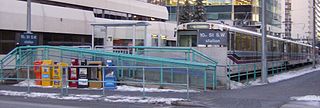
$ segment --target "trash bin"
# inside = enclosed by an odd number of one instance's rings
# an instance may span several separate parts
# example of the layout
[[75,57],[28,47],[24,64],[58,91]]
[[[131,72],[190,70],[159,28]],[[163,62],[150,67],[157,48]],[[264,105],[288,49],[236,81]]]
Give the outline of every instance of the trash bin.
[[38,60],[34,62],[34,69],[33,67],[35,76],[36,79],[35,82],[36,85],[42,85],[41,80],[41,73],[42,67],[41,69],[42,61],[40,60]]
[[[90,70],[88,76],[89,74],[89,81],[102,81],[102,69],[103,68],[97,66],[103,66],[101,65],[103,64],[102,61],[89,61],[88,64],[90,66],[96,66],[98,67],[90,67]],[[89,88],[102,88],[102,82],[89,82]]]
[[84,67],[87,66],[87,61],[86,60],[83,62],[81,62],[81,67],[79,67],[78,83],[78,88],[88,88],[89,85],[88,80],[88,70],[89,72],[88,67]]
[[107,60],[106,64],[105,62],[106,66],[104,69],[104,82],[105,80],[104,85],[104,89],[111,90],[117,89],[116,88],[116,82],[114,81],[117,81],[116,75],[115,71],[116,73],[116,68],[111,66],[114,66],[112,60]]
[[77,82],[78,78],[78,67],[76,66],[79,66],[79,60],[78,59],[74,59],[71,61],[71,65],[68,75],[68,79],[72,81],[69,81],[69,87],[73,87],[77,88],[78,86],[78,80]]
[[42,68],[41,66],[42,70],[41,72],[42,82],[42,86],[51,86],[51,74],[53,70],[52,64],[53,66],[53,61],[51,60],[43,60],[42,63]]

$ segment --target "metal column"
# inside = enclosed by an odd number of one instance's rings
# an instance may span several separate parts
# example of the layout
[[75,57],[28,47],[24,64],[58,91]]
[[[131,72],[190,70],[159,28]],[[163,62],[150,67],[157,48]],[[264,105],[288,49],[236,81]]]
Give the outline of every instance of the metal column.
[[266,39],[267,41],[266,36],[267,35],[266,32],[267,34],[266,29],[266,0],[262,0],[262,16],[261,14],[262,18],[261,28],[262,34],[262,58],[261,56],[262,64],[262,70],[261,74],[262,80],[261,78],[261,83],[268,83],[267,76],[268,76],[267,63],[267,59],[266,54],[267,52]]

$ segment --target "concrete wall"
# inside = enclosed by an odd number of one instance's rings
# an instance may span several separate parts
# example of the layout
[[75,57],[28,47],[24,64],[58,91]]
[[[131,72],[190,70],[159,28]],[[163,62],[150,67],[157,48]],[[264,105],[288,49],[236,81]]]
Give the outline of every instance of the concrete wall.
[[[45,5],[34,3],[32,5],[32,31],[43,32],[57,33],[78,34],[90,34],[91,29],[89,24],[94,22],[94,16],[93,12],[75,9]],[[26,27],[26,2],[21,1],[9,0],[2,0],[0,4],[0,29],[6,30],[10,30],[25,31]]]
[[59,2],[73,4],[90,7],[100,8],[101,9],[106,9],[121,12],[130,13],[139,15],[153,17],[168,20],[168,12],[166,8],[166,7],[147,3],[134,0],[49,0]]

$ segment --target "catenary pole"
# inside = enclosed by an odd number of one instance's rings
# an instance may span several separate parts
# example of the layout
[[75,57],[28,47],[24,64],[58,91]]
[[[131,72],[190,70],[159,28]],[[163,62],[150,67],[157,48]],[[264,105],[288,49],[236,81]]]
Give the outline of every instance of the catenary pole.
[[262,7],[261,5],[262,11],[262,16],[261,14],[262,18],[261,28],[262,32],[262,58],[261,56],[262,63],[262,67],[261,78],[262,76],[261,80],[261,83],[268,83],[267,76],[268,76],[267,65],[267,59],[266,55],[267,51],[266,40],[266,0],[262,0]]
[[313,68],[316,68],[316,50],[315,45],[316,47],[315,43],[316,45],[316,34],[317,36],[316,29],[316,4],[315,0],[313,0],[312,3],[312,25],[313,23],[312,27],[313,25],[312,29],[313,41],[312,43],[313,49],[312,53],[313,51]]
[[27,28],[27,33],[31,33],[31,0],[27,0],[27,27],[26,30]]
[[177,27],[178,27],[180,20],[179,21],[180,13],[180,0],[177,0],[176,7],[176,13]]

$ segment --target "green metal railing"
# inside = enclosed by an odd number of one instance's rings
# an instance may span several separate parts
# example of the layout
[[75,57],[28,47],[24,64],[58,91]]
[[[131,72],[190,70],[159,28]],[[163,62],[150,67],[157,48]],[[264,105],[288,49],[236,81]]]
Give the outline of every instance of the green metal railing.
[[[127,80],[124,78],[125,74],[129,73],[129,77],[136,76],[137,70],[130,68],[130,66],[156,67],[160,67],[159,70],[151,70],[154,71],[159,71],[160,80],[159,78],[160,84],[164,84],[169,81],[178,80],[174,77],[185,77],[180,74],[176,75],[179,70],[174,70],[171,72],[166,72],[169,70],[165,70],[169,67],[188,67],[190,70],[190,74],[196,74],[189,77],[202,77],[203,84],[203,90],[207,90],[208,85],[213,87],[211,88],[216,88],[217,84],[216,72],[216,68],[217,62],[211,59],[198,51],[191,48],[170,48],[148,47],[134,47],[138,52],[135,54],[125,54],[94,50],[70,47],[58,46],[22,46],[14,49],[0,61],[1,67],[1,80],[6,76],[3,76],[5,65],[10,64],[8,60],[14,58],[15,58],[16,62],[15,66],[19,66],[30,65],[33,61],[38,60],[44,60],[51,59],[55,61],[66,62],[70,62],[71,60],[76,58],[82,60],[86,59],[97,60],[105,61],[107,59],[111,59],[115,61],[115,65],[122,67],[117,69],[118,77],[123,80]],[[153,56],[149,56],[139,55],[139,49],[150,49],[160,51],[171,51],[169,52],[180,51],[186,53],[188,58],[185,60],[180,60]],[[202,59],[206,62],[201,62],[195,59],[197,57]],[[17,71],[19,71],[20,67],[16,67]],[[171,76],[167,77],[169,73]],[[199,85],[198,83],[194,85]]]
[[[248,84],[250,80],[251,81],[255,81],[260,74],[261,76],[261,66],[262,66],[260,62],[259,63],[255,63],[237,64],[231,64],[233,65],[228,64],[226,67],[227,75],[229,82],[229,86],[231,80],[244,83],[244,84]],[[268,69],[268,73],[273,76],[277,74],[281,73],[287,70],[287,66],[285,61],[271,61],[269,62],[268,63],[268,67],[271,67],[269,68]]]

